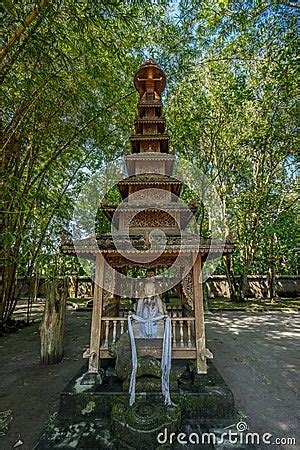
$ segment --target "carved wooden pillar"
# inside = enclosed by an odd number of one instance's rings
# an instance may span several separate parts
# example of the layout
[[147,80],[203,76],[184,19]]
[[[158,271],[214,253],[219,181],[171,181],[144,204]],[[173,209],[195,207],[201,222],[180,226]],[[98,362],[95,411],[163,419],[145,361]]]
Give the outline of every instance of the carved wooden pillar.
[[98,372],[100,364],[100,359],[99,354],[100,348],[101,326],[102,313],[103,301],[103,290],[101,286],[103,284],[104,274],[104,257],[100,254],[96,254],[96,267],[95,278],[94,295],[92,317],[91,334],[90,338],[89,361],[89,372]]
[[184,274],[184,268],[179,268],[180,272],[181,278],[180,276],[181,281],[179,285],[178,285],[180,300],[180,304],[181,302],[183,317],[185,314],[185,307],[188,303],[188,301],[185,295],[184,294],[183,287],[182,282],[183,284]]
[[178,287],[179,291],[179,294],[182,307],[183,306],[187,304],[187,300],[185,296],[184,295],[182,286],[182,282],[181,282]]
[[193,297],[194,301],[195,323],[195,335],[196,347],[197,357],[196,355],[197,373],[200,374],[206,374],[207,372],[206,356],[205,355],[206,351],[205,344],[205,329],[204,318],[203,297],[202,284],[200,279],[201,269],[201,255],[197,254],[193,268]]
[[118,316],[119,316],[120,312],[119,313],[121,296],[119,293],[121,292],[121,288],[122,274],[124,274],[124,269],[122,268],[118,268],[115,273],[115,291],[113,295],[114,311],[115,315]]

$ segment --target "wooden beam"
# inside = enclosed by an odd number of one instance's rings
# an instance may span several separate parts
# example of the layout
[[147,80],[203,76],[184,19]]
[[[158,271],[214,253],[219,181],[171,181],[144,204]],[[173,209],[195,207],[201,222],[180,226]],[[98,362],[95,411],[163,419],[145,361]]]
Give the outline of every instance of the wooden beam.
[[102,314],[103,304],[103,291],[102,287],[104,276],[104,260],[103,256],[99,252],[96,256],[95,280],[93,306],[92,319],[90,340],[89,359],[89,367],[87,371],[97,373],[99,369],[100,363],[100,347],[101,325]]
[[202,283],[200,282],[201,266],[201,255],[198,253],[195,259],[195,262],[193,266],[193,298],[194,302],[195,322],[195,330],[196,352],[196,358],[197,374],[207,374],[207,367],[205,353],[205,328],[204,319],[203,296]]

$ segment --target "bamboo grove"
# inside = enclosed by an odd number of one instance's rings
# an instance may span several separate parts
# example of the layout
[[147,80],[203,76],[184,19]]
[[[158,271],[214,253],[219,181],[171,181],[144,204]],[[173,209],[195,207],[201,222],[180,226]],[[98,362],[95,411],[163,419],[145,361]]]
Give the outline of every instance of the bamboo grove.
[[[297,273],[296,173],[297,153],[296,100],[297,3],[292,1],[205,0],[201,1],[107,1],[43,0],[34,2],[4,2],[4,17],[5,29],[1,53],[3,151],[2,156],[2,208],[1,231],[3,244],[1,248],[2,303],[0,309],[1,322],[5,324],[10,318],[19,299],[17,277],[36,279],[39,275],[54,276],[71,273],[76,263],[59,254],[59,237],[68,231],[74,200],[82,185],[90,174],[126,153],[136,97],[131,83],[132,75],[144,58],[150,56],[157,60],[168,74],[169,81],[165,100],[173,151],[205,171],[216,186],[223,206],[228,232],[238,247],[235,255],[222,261],[217,270],[227,275],[233,299],[244,299],[248,273],[268,274],[271,284],[277,274]],[[200,199],[197,204],[204,234],[210,236],[209,222]]]

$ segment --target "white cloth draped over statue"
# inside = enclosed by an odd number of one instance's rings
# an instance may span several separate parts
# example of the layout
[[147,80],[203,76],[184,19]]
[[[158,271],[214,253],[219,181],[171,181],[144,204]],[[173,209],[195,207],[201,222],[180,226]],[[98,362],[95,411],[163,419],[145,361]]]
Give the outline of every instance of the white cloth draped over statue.
[[155,295],[151,295],[139,300],[136,314],[131,314],[128,318],[128,330],[131,346],[132,370],[129,389],[130,399],[130,406],[135,402],[135,391],[137,364],[137,353],[136,349],[135,338],[150,339],[163,338],[163,344],[161,361],[162,377],[162,393],[164,397],[166,405],[172,405],[169,390],[169,376],[171,368],[172,336],[171,318],[165,314],[162,303],[159,297]]

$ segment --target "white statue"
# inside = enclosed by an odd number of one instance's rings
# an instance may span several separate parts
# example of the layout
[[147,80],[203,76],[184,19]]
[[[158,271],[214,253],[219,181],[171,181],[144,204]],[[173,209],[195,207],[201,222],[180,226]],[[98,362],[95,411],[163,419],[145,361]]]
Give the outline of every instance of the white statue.
[[134,332],[136,337],[143,338],[163,338],[164,328],[164,320],[152,321],[150,320],[160,316],[166,316],[166,310],[161,300],[160,296],[156,293],[155,284],[152,280],[147,280],[144,286],[144,297],[138,300],[136,311],[136,315],[147,321],[138,323],[134,322],[133,325]]

